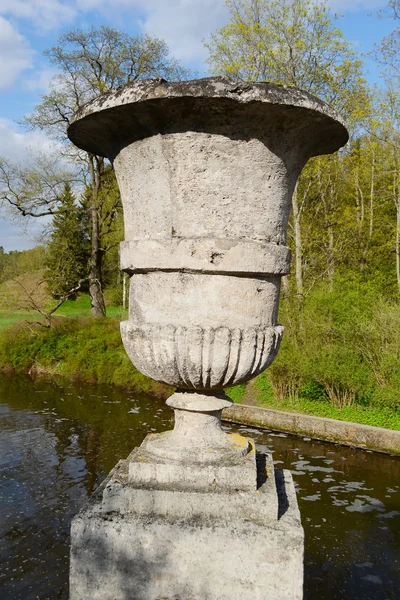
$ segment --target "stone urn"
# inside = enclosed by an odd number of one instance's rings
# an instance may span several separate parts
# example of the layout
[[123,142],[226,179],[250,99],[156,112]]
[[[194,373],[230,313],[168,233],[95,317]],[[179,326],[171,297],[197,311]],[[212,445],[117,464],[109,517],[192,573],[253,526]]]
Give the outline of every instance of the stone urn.
[[[217,485],[243,489],[255,489],[254,475],[236,477],[208,467],[221,464],[242,467],[254,453],[251,443],[238,436],[227,436],[220,427],[221,411],[231,403],[222,389],[247,381],[264,370],[277,355],[284,328],[277,322],[281,277],[289,273],[290,251],[285,242],[292,195],[300,172],[310,157],[333,152],[345,144],[349,136],[341,119],[327,104],[303,91],[267,83],[238,83],[218,77],[183,82],[139,81],[102,96],[87,104],[69,127],[68,136],[79,148],[108,158],[114,165],[124,207],[125,241],[121,243],[121,267],[130,277],[129,319],[121,324],[122,339],[131,361],[145,375],[178,389],[167,402],[175,409],[175,430],[147,437],[137,461],[132,467],[131,477],[182,482],[182,472],[176,465],[207,465],[209,476],[203,481],[186,470],[189,487]],[[154,476],[148,471],[155,456],[158,467]],[[175,476],[165,465],[175,465]]]

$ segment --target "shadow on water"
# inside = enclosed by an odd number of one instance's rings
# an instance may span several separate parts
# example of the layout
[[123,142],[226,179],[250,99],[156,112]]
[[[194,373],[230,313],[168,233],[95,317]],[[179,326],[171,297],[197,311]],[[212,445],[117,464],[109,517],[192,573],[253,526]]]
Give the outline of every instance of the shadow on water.
[[[125,458],[134,446],[138,446],[148,432],[169,429],[172,421],[171,411],[163,401],[104,386],[93,386],[68,382],[48,382],[26,378],[4,378],[0,379],[0,554],[0,596],[1,600],[64,599],[68,597],[69,535],[71,518],[77,513],[88,497],[120,458]],[[238,431],[254,439],[259,450],[272,451],[277,467],[291,469],[295,481],[306,538],[305,559],[305,598],[323,600],[356,598],[360,600],[397,600],[400,596],[400,484],[399,477],[400,459],[242,426],[225,428]]]

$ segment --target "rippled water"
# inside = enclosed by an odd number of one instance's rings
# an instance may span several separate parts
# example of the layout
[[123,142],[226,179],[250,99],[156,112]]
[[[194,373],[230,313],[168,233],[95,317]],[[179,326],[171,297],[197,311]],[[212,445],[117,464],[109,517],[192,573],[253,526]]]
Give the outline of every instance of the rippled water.
[[[51,383],[15,377],[0,379],[0,600],[38,599],[66,599],[68,595],[68,562],[70,521],[94,489],[120,458],[126,457],[133,447],[139,444],[147,432],[167,429],[171,424],[171,412],[164,402],[107,387],[55,382]],[[400,600],[400,459],[247,427],[228,427],[254,438],[259,449],[272,451],[277,466],[291,469],[294,475],[306,538],[305,583],[305,598],[323,600],[351,599],[362,600]]]

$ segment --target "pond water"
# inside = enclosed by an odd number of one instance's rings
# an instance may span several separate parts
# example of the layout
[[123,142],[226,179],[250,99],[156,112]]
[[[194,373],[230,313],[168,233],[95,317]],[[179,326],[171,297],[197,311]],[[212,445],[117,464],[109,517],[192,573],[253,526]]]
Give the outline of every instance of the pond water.
[[[120,458],[125,458],[135,445],[139,445],[147,432],[165,430],[172,425],[172,413],[163,401],[109,387],[60,382],[33,381],[28,378],[1,377],[0,386],[0,600],[68,599],[69,523],[91,493]],[[259,449],[271,451],[277,466],[291,469],[295,480],[306,539],[305,576],[305,599],[332,600],[344,599],[371,600],[399,600],[400,593],[400,462],[398,458],[244,426],[226,426],[227,430],[239,431],[255,440]]]

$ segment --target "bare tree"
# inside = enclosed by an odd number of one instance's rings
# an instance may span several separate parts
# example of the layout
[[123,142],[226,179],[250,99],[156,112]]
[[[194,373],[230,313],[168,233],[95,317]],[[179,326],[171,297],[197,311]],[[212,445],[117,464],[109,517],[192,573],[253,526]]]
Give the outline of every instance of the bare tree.
[[[91,223],[91,248],[89,270],[89,289],[93,316],[105,316],[105,305],[102,290],[102,268],[105,249],[102,245],[102,227],[109,228],[113,215],[117,214],[120,204],[119,196],[115,195],[115,206],[107,206],[108,221],[103,223],[105,196],[102,191],[108,168],[104,158],[78,150],[67,141],[66,131],[74,113],[90,100],[98,95],[135,80],[154,77],[162,77],[173,80],[186,78],[187,73],[169,54],[168,48],[163,40],[142,35],[131,36],[107,27],[103,26],[87,32],[72,30],[64,34],[57,45],[44,53],[58,70],[51,83],[49,91],[24,122],[29,128],[42,130],[59,143],[59,155],[72,162],[76,171],[81,173],[82,180],[90,191],[88,195],[88,207]],[[54,200],[59,197],[57,189],[50,185],[48,190],[43,182],[38,194],[34,191],[31,181],[25,182],[27,176],[23,169],[15,169],[3,162],[1,198],[7,201],[22,214],[37,216],[52,214],[57,204]],[[15,181],[20,181],[20,186],[15,187]],[[29,194],[24,193],[29,188]]]

